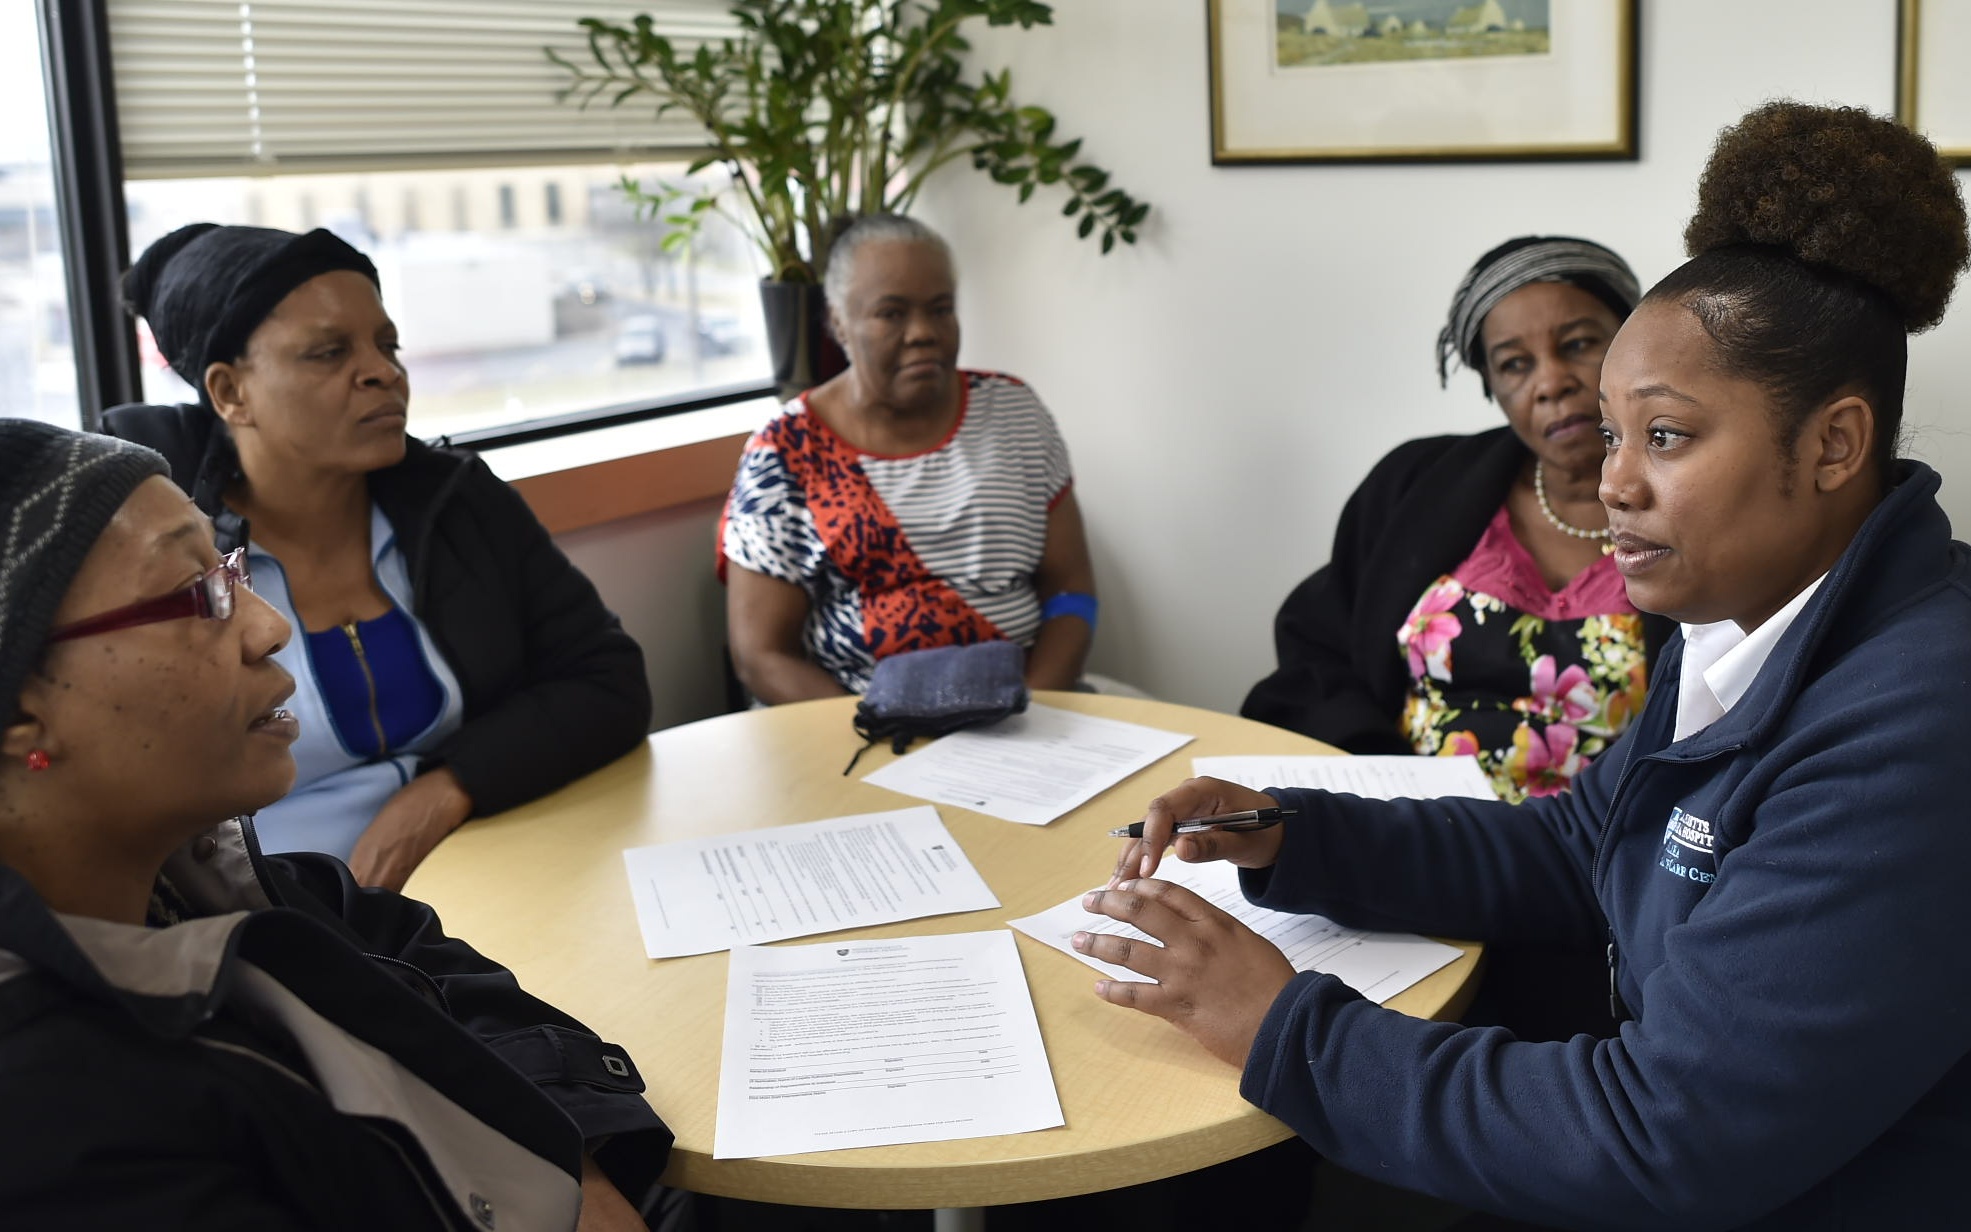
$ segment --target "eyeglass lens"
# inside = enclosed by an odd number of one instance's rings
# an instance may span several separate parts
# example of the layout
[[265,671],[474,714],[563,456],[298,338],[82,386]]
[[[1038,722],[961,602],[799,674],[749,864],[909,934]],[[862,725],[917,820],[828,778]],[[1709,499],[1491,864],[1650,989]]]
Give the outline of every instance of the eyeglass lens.
[[241,548],[227,554],[218,567],[203,576],[204,590],[210,616],[222,620],[230,619],[234,609],[236,584],[252,588],[245,549]]

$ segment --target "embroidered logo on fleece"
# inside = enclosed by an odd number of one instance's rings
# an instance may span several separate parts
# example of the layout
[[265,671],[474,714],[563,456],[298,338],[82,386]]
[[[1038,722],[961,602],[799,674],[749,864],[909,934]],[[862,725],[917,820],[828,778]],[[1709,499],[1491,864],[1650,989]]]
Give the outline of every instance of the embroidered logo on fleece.
[[1714,830],[1711,823],[1686,812],[1680,807],[1673,807],[1665,831],[1659,867],[1673,875],[1695,883],[1707,885],[1715,881],[1714,862]]

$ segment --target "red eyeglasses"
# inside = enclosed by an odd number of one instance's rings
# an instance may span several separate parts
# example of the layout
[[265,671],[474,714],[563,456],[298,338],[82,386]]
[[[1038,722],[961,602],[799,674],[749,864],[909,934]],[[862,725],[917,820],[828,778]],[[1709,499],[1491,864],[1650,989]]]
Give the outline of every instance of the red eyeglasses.
[[217,566],[201,575],[197,581],[185,589],[99,614],[55,629],[48,636],[49,643],[96,635],[143,625],[197,616],[204,619],[227,620],[233,615],[236,585],[252,589],[245,548],[241,547],[225,555]]

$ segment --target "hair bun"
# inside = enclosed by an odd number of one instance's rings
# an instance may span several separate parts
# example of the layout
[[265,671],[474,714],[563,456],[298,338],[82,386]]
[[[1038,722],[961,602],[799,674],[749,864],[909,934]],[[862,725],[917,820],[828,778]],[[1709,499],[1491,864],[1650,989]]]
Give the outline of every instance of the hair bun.
[[1941,320],[1967,256],[1966,212],[1955,174],[1926,139],[1897,123],[1860,109],[1778,101],[1757,108],[1723,131],[1699,182],[1697,208],[1685,232],[1686,252],[1692,257],[1727,246],[1751,244],[1784,248],[1803,261],[1828,267],[1866,283],[1886,295],[1910,333],[1927,329]]
[[194,240],[218,227],[218,223],[202,222],[180,227],[152,243],[125,274],[122,284],[125,305],[128,310],[149,319],[155,306],[154,297],[164,270],[175,255]]

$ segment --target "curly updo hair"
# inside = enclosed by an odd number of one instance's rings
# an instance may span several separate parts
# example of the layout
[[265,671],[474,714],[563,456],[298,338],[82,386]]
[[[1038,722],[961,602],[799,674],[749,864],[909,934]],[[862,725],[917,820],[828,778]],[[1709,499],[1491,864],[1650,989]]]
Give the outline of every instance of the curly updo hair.
[[1776,101],[1765,104],[1723,131],[1699,182],[1697,208],[1684,233],[1689,261],[1654,287],[1646,298],[1680,303],[1694,314],[1717,346],[1723,370],[1761,385],[1776,401],[1778,440],[1790,458],[1809,415],[1845,388],[1858,390],[1876,414],[1876,462],[1887,485],[1901,423],[1909,335],[1939,323],[1967,258],[1966,211],[1955,175],[1926,139],[1891,120],[1854,108]]

